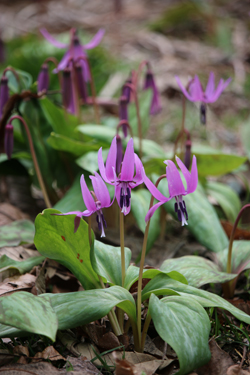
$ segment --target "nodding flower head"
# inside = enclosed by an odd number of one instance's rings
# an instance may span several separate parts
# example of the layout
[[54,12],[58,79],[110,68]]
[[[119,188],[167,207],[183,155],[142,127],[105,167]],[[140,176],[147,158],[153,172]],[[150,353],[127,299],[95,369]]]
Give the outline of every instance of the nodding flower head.
[[46,93],[49,87],[49,79],[48,64],[46,63],[45,62],[42,66],[38,76],[38,93],[46,92],[44,93]]
[[73,114],[77,113],[76,112],[74,96],[73,87],[72,77],[72,73],[70,68],[65,68],[63,72],[62,88],[62,92],[63,104],[67,111]]
[[76,216],[74,220],[74,232],[76,232],[80,224],[80,219],[83,215],[87,217],[95,213],[96,213],[96,217],[98,228],[101,232],[101,237],[105,237],[104,229],[107,225],[102,211],[103,208],[110,207],[114,201],[111,202],[109,193],[107,188],[104,182],[99,174],[95,172],[95,176],[90,176],[90,177],[94,191],[90,192],[87,186],[83,175],[81,176],[80,185],[81,183],[82,197],[87,209],[83,212],[79,211],[73,211],[63,214],[52,214],[58,216],[71,215],[75,214]]
[[175,198],[175,210],[178,216],[178,220],[182,222],[182,225],[187,225],[188,216],[185,202],[182,197],[193,192],[196,190],[198,182],[198,174],[196,161],[196,157],[193,156],[191,172],[189,172],[183,162],[177,157],[176,158],[177,163],[186,181],[187,188],[185,189],[181,178],[178,170],[174,162],[170,160],[166,160],[164,163],[166,164],[166,176],[168,183],[169,197],[165,197],[145,175],[144,178],[144,182],[148,189],[151,193],[159,202],[152,207],[148,212],[145,218],[145,222],[149,221],[152,216],[158,207],[170,200],[170,199]]
[[146,75],[143,90],[150,89],[152,90],[152,97],[150,109],[150,114],[153,115],[159,113],[161,110],[162,109],[160,101],[160,95],[156,86],[155,80],[152,72],[149,68],[146,73]]
[[0,119],[2,116],[4,107],[6,103],[9,99],[9,92],[8,83],[8,79],[7,77],[3,75],[1,79],[0,86]]
[[[76,34],[76,30],[74,29],[71,30],[71,40],[69,44],[65,44],[58,41],[51,36],[45,28],[40,29],[40,31],[45,38],[53,45],[58,48],[68,49],[60,62],[58,66],[54,71],[54,73],[58,73],[58,71],[63,70],[67,67],[69,62],[73,59],[76,63],[80,56],[86,57],[86,50],[95,48],[101,41],[105,32],[105,29],[100,29],[90,42],[86,44],[81,44],[79,39]],[[80,63],[82,67],[83,78],[86,82],[90,80],[90,74],[89,70],[88,65],[85,60],[81,60]],[[70,64],[72,65],[72,61]]]
[[231,78],[227,79],[224,83],[224,79],[220,79],[219,84],[215,90],[214,73],[210,72],[208,83],[205,92],[203,89],[200,81],[197,75],[189,82],[188,89],[185,88],[181,82],[178,76],[176,76],[176,80],[181,90],[188,100],[193,102],[212,103],[216,101],[219,97],[224,89],[228,86],[231,81]]
[[87,103],[88,95],[88,91],[86,82],[83,77],[82,68],[81,64],[77,63],[75,67],[76,77],[77,84],[79,96],[80,99],[82,99],[83,103]]
[[130,103],[131,97],[131,90],[132,80],[130,77],[125,83],[123,87],[122,88],[122,96],[126,98],[127,104]]
[[7,124],[5,127],[4,145],[6,156],[7,154],[8,159],[11,159],[11,157],[13,150],[13,145],[14,141],[13,134],[13,125],[11,124]]
[[134,152],[133,141],[132,137],[128,142],[121,166],[121,171],[116,177],[115,169],[116,171],[117,149],[117,142],[115,137],[112,142],[108,155],[105,168],[104,163],[102,156],[102,148],[99,149],[98,154],[98,164],[101,175],[105,182],[115,186],[115,194],[117,202],[120,207],[123,214],[126,215],[130,212],[131,206],[131,189],[143,183],[144,169],[142,163],[137,155]]
[[128,104],[127,100],[125,96],[121,96],[119,102],[119,115],[120,121],[123,121],[124,119],[124,125],[122,127],[123,133],[125,139],[127,136],[127,129],[126,122],[128,122]]

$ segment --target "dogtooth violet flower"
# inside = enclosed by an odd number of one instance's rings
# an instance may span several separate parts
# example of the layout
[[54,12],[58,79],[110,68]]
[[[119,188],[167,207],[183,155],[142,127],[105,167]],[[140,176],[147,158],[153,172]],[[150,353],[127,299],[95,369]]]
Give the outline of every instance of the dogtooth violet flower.
[[152,89],[152,96],[150,110],[150,114],[153,115],[154,115],[160,112],[162,108],[160,102],[160,96],[158,90],[156,86],[155,80],[152,72],[149,68],[146,73],[143,90]]
[[174,162],[170,160],[163,161],[166,165],[166,176],[168,183],[169,197],[165,197],[155,186],[145,174],[144,177],[144,182],[146,186],[151,193],[159,202],[152,207],[148,212],[145,218],[145,221],[148,222],[158,207],[170,200],[170,199],[175,198],[175,211],[178,217],[178,220],[182,222],[182,225],[187,225],[188,216],[185,201],[183,200],[183,196],[192,193],[196,190],[198,182],[198,174],[197,167],[196,158],[197,157],[193,156],[191,171],[190,173],[183,162],[177,157],[176,158],[177,163],[186,181],[187,188],[184,187],[181,177],[177,168]]
[[0,118],[1,118],[3,114],[3,110],[5,105],[7,102],[9,98],[9,97],[8,78],[4,75],[1,77],[0,86]]
[[63,214],[54,214],[59,216],[76,214],[74,221],[74,232],[76,232],[80,224],[80,220],[83,215],[87,217],[96,212],[96,217],[98,228],[101,232],[101,237],[105,237],[104,227],[108,227],[107,226],[102,210],[104,208],[110,207],[114,200],[111,202],[109,193],[107,187],[99,174],[95,171],[95,176],[90,176],[90,177],[94,191],[90,192],[85,182],[84,175],[81,176],[80,182],[83,200],[85,204],[87,209],[83,212],[79,211],[73,211]]
[[197,75],[189,82],[188,89],[186,89],[180,80],[178,76],[175,77],[178,84],[181,90],[187,99],[193,102],[201,102],[200,111],[201,123],[204,124],[206,123],[206,103],[212,103],[216,101],[219,97],[224,89],[228,86],[231,81],[231,77],[225,81],[221,78],[218,85],[215,89],[214,74],[215,73],[211,72],[210,73],[207,86],[205,92],[203,89],[200,81]]
[[[77,62],[78,58],[82,56],[86,56],[86,50],[95,48],[101,41],[105,32],[105,29],[100,29],[88,44],[81,44],[79,39],[76,34],[76,30],[72,29],[71,35],[71,40],[69,44],[62,43],[58,41],[44,28],[39,30],[45,38],[53,45],[58,48],[67,49],[65,54],[55,70],[53,71],[56,73],[61,70],[65,69],[71,59],[75,62]],[[81,64],[83,71],[83,76],[85,81],[88,82],[90,79],[90,74],[89,69],[87,64],[83,59],[78,62]]]
[[45,62],[42,66],[38,76],[37,82],[38,80],[38,85],[37,87],[38,93],[44,92],[48,92],[47,91],[49,87],[49,79],[48,64],[46,63]]
[[131,189],[143,183],[144,169],[141,161],[138,156],[134,152],[133,141],[132,137],[128,142],[121,166],[121,171],[117,177],[115,172],[116,168],[117,150],[116,136],[112,142],[108,155],[105,167],[102,155],[102,148],[99,149],[98,154],[98,164],[101,175],[105,182],[115,186],[115,196],[123,214],[126,215],[130,212],[131,204]]

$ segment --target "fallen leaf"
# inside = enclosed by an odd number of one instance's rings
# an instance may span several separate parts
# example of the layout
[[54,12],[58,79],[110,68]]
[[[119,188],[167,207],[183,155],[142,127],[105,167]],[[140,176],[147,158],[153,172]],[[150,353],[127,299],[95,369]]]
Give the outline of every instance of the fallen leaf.
[[0,349],[0,367],[4,365],[8,364],[12,362],[14,358],[13,354],[10,353],[9,350],[5,349]]
[[[67,361],[64,367],[66,370],[65,374],[80,375],[102,375],[102,373],[89,361],[84,359],[82,356],[77,358],[69,356],[66,359]],[[72,371],[71,367],[73,367]]]
[[27,347],[20,345],[16,346],[15,346],[13,350],[13,354],[16,355],[24,356],[29,357],[29,351]]
[[27,371],[27,374],[40,375],[45,375],[68,374],[65,369],[64,373],[56,369],[52,364],[46,362],[42,362],[40,363],[20,364],[14,364],[6,365],[5,367],[1,367],[1,375],[3,374],[10,375],[25,374],[25,371]]
[[106,332],[106,330],[105,326],[100,326],[96,324],[91,323],[84,326],[84,332],[88,334],[89,338],[99,347],[105,350],[109,350],[115,348],[116,348],[121,345],[120,344],[119,340],[116,335],[112,332]]
[[234,365],[229,367],[226,373],[226,375],[249,375],[249,371],[245,370],[244,370],[239,366],[241,365]]
[[196,370],[197,374],[200,375],[225,375],[228,368],[228,367],[233,365],[234,363],[232,359],[229,355],[229,354],[222,350],[217,344],[213,338],[209,343],[209,345],[211,353],[211,358],[209,362],[205,365]]
[[46,348],[41,352],[37,352],[33,358],[31,362],[35,362],[39,361],[43,359],[46,360],[55,361],[62,360],[66,361],[66,359],[59,354],[55,349],[53,346],[49,346]]
[[13,277],[5,279],[4,282],[0,283],[0,296],[12,294],[14,292],[22,290],[22,291],[26,291],[31,292],[31,290],[35,284],[36,278],[36,276],[26,273],[28,274]]
[[137,369],[136,369],[134,365],[130,363],[126,360],[125,359],[119,360],[120,359],[115,359],[116,364],[115,375],[138,375]]
[[[250,238],[250,231],[248,230],[242,229],[240,228],[236,228],[235,233],[234,239],[237,240],[249,240]],[[221,221],[222,226],[228,237],[229,239],[233,228],[233,224],[229,222],[222,220]]]
[[9,224],[10,223],[16,220],[26,219],[30,218],[28,217],[30,216],[24,213],[18,208],[8,203],[1,203],[0,206],[0,226]]

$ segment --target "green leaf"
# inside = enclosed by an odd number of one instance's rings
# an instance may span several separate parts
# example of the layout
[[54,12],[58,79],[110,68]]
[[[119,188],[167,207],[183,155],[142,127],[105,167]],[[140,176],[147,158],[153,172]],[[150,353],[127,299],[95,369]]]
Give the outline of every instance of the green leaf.
[[75,234],[74,231],[74,221],[75,215],[57,216],[52,214],[61,212],[54,209],[47,209],[36,217],[35,224],[36,231],[35,235],[34,242],[38,250],[41,254],[62,264],[69,269],[77,278],[81,283],[85,289],[91,289],[100,287],[98,277],[92,267],[90,259],[90,249],[88,235],[88,225],[85,221],[81,219],[79,228]]
[[11,71],[7,72],[8,82],[8,86],[12,92],[17,93],[22,91],[22,89],[26,90],[29,89],[32,84],[32,76],[27,72],[17,69],[15,69],[15,70],[18,75],[19,79],[18,82],[15,76]]
[[17,261],[10,258],[4,254],[0,258],[0,272],[2,272],[8,269],[13,269],[17,271],[18,273],[23,274],[29,271],[35,266],[39,265],[45,258],[44,256],[39,256],[31,257],[25,260],[21,261]]
[[216,200],[223,210],[226,216],[229,221],[234,222],[239,212],[241,207],[241,203],[239,198],[235,191],[228,186],[224,184],[217,182],[208,181],[206,186],[207,192],[211,196],[216,199]]
[[225,154],[220,153],[214,154],[202,154],[196,153],[197,163],[198,170],[199,176],[217,176],[224,175],[236,169],[245,162],[248,158],[235,155]]
[[[152,94],[152,90],[149,89],[144,91],[140,93],[138,100],[139,100],[139,109],[142,126],[142,135],[145,136],[150,124],[150,109]],[[131,127],[133,132],[133,136],[138,136],[138,124],[136,108],[134,101],[133,103],[128,104],[128,114],[129,124]]]
[[184,284],[172,279],[167,275],[159,274],[148,283],[144,288],[142,292],[142,300],[148,299],[152,293],[159,295],[171,295],[177,293],[182,296],[191,295],[193,299],[200,303],[204,307],[219,307],[228,311],[232,314],[238,319],[243,321],[248,324],[250,324],[250,316],[242,311],[238,309],[230,303],[224,299],[215,294],[208,292],[204,290],[195,288],[191,286]]
[[200,304],[189,297],[172,296],[160,301],[156,296],[152,294],[149,303],[149,313],[151,314],[156,330],[162,339],[168,343],[175,351],[179,359],[180,369],[176,374],[182,375],[190,373],[192,370],[205,364],[210,360],[211,355],[208,344],[210,329],[210,322],[207,314]]
[[82,142],[79,141],[60,134],[55,134],[57,133],[52,132],[50,136],[47,140],[47,143],[56,150],[65,151],[73,154],[73,155],[78,157],[88,152],[93,150],[97,150],[97,146]]
[[[114,247],[95,240],[94,245],[94,250],[91,255],[92,266],[96,273],[106,279],[106,281],[112,285],[117,285],[122,286],[121,257],[121,247]],[[125,248],[125,270],[127,270],[129,266],[131,258],[131,252],[129,248]]]
[[[85,170],[93,174],[94,171],[98,171],[99,168],[98,163],[98,152],[96,151],[92,151],[94,152],[89,152],[82,156],[76,160],[77,165],[78,165]],[[103,151],[102,149],[102,154],[104,162],[105,162],[109,151],[109,149],[104,149]]]
[[[238,240],[240,241],[234,241],[233,243],[232,256],[232,270],[235,274],[239,274],[243,271],[250,268],[250,241],[242,240],[243,241]],[[228,251],[228,247],[223,250],[223,251],[218,254],[217,253],[217,258],[221,267],[222,270],[226,272],[227,264]]]
[[46,97],[45,97],[40,100],[40,102],[41,106],[44,112],[46,118],[52,127],[55,133],[70,137],[74,134],[74,130],[78,124],[78,119],[74,116],[68,113],[63,109],[58,107],[54,104]]
[[17,246],[21,243],[33,243],[34,235],[34,225],[31,221],[27,220],[17,220],[19,221],[15,221],[10,224],[6,225],[0,227],[0,247],[9,246]]
[[163,271],[167,272],[175,270],[179,272],[184,275],[187,280],[189,285],[199,288],[203,285],[210,283],[223,283],[230,280],[234,279],[237,275],[233,274],[229,274],[225,272],[221,272],[216,264],[209,260],[199,256],[183,256],[183,257],[165,260],[160,268]]
[[[143,233],[145,233],[146,224],[145,221],[145,217],[149,209],[149,205],[151,197],[151,195],[149,191],[145,189],[141,189],[132,193],[131,202],[131,210],[136,220],[138,226]],[[148,253],[155,241],[158,237],[160,233],[161,226],[160,225],[160,210],[157,210],[153,216],[150,223],[148,237],[146,253]],[[139,261],[140,257],[138,260]]]
[[[195,192],[187,195],[183,197],[186,204],[188,215],[188,225],[186,228],[191,232],[198,242],[214,252],[222,251],[228,244],[228,240],[213,206],[209,202],[199,185]],[[173,199],[163,205],[166,211],[177,218],[174,206],[175,200]],[[165,178],[159,185],[159,189],[165,196],[169,196],[168,191],[168,184]],[[157,178],[155,175],[155,181]]]
[[34,294],[23,292],[18,292],[0,299],[0,323],[14,327],[21,330],[46,336],[55,341],[58,324],[57,317],[51,305],[51,302],[49,296],[46,300],[33,295]]

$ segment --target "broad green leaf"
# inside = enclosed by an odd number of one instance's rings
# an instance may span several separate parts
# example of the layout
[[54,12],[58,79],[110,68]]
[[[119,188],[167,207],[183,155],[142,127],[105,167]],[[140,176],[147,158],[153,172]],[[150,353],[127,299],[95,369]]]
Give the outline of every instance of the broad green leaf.
[[83,200],[80,184],[80,175],[78,175],[75,179],[73,184],[60,201],[57,202],[53,208],[65,213],[72,211],[83,211],[87,208],[86,207]]
[[[107,289],[101,289],[69,293],[51,294],[43,294],[36,298],[46,302],[50,302],[56,314],[58,321],[58,329],[68,329],[83,325],[99,319],[105,316],[113,307],[118,306],[127,313],[132,322],[136,323],[136,308],[134,300],[131,294],[126,289],[115,286]],[[0,337],[15,337],[25,333],[11,327],[6,324],[0,324]],[[30,332],[26,326],[25,328],[20,328],[24,331]],[[26,295],[29,293],[23,292],[20,293]]]
[[85,221],[81,219],[79,229],[74,234],[74,221],[75,215],[57,216],[52,214],[61,212],[54,209],[47,209],[36,217],[35,223],[36,231],[34,242],[38,250],[41,254],[62,264],[69,269],[77,278],[81,283],[85,289],[100,288],[98,277],[91,265],[90,256],[91,249],[90,248],[88,236],[88,225]]
[[[145,221],[145,217],[149,209],[149,205],[151,197],[151,195],[149,191],[145,189],[139,189],[138,191],[132,192],[131,203],[131,209],[134,216],[136,220],[138,226],[143,233],[145,233],[146,224]],[[161,228],[160,221],[160,210],[157,210],[153,216],[150,222],[148,237],[146,254],[148,253],[155,241],[158,237],[160,233]]]
[[73,154],[74,156],[78,157],[88,152],[93,150],[97,150],[98,148],[96,145],[82,142],[79,141],[68,137],[63,135],[52,132],[50,136],[47,140],[47,143],[56,150],[58,150],[68,152]]
[[[210,250],[214,252],[222,251],[228,244],[228,240],[213,206],[209,202],[199,185],[195,192],[187,195],[183,197],[186,204],[188,215],[188,225],[186,228],[191,232],[198,242],[205,246]],[[163,205],[166,211],[177,219],[174,207],[175,200],[173,199]],[[168,184],[166,179],[163,179],[159,185],[159,189],[165,196],[169,196],[168,191]],[[158,177],[154,177],[155,181]]]
[[248,324],[250,324],[250,316],[237,308],[227,301],[219,296],[201,289],[196,288],[179,282],[163,274],[159,274],[148,283],[145,287],[142,292],[142,300],[148,299],[152,293],[159,295],[171,295],[177,293],[183,296],[192,295],[192,298],[198,302],[204,307],[219,307],[228,311],[232,314],[238,319],[243,321]]
[[34,294],[23,292],[18,292],[0,299],[0,323],[14,327],[21,330],[46,336],[55,341],[58,324],[57,316],[51,305],[50,297],[43,299],[33,295]]
[[31,270],[33,267],[38,265],[45,259],[44,256],[39,256],[31,257],[25,260],[21,261],[17,261],[10,258],[4,254],[4,255],[1,256],[0,261],[0,272],[2,272],[8,269],[12,269],[16,271],[21,274],[23,274]]
[[170,345],[175,351],[179,359],[180,369],[176,374],[181,375],[188,374],[193,370],[205,364],[210,360],[211,354],[209,348],[208,342],[210,330],[210,322],[207,313],[199,303],[188,296],[183,297],[177,296],[173,296],[160,300],[156,296],[152,294],[149,303],[149,313],[151,314],[156,330],[162,339]]
[[203,285],[210,283],[223,283],[230,280],[234,279],[237,275],[233,274],[229,274],[225,272],[221,272],[216,264],[209,260],[199,256],[184,256],[179,258],[168,259],[164,261],[160,268],[161,270],[166,272],[173,271],[177,271],[184,275],[187,280],[189,285],[199,288]]
[[[150,124],[150,108],[152,95],[152,91],[153,90],[149,89],[140,93],[138,100],[139,100],[139,109],[142,127],[142,135],[145,136]],[[136,107],[134,102],[128,105],[128,114],[129,124],[131,127],[134,135],[138,136],[138,124]]]
[[196,153],[198,171],[200,176],[217,176],[224,175],[236,169],[248,159],[245,157],[235,155],[218,153],[219,154],[200,154]]
[[34,236],[34,232],[35,230],[34,225],[31,221],[27,220],[17,220],[19,221],[15,221],[10,224],[6,225],[0,227],[0,247],[9,246],[17,246],[21,243],[33,243]]
[[[122,286],[121,257],[121,247],[114,247],[95,240],[94,245],[94,250],[91,255],[92,266],[96,273],[106,279],[106,281],[112,285],[117,285]],[[131,250],[125,247],[125,269],[128,269],[131,258]]]
[[15,76],[12,72],[8,71],[7,73],[8,81],[8,86],[11,91],[15,93],[21,92],[23,89],[25,90],[29,89],[32,83],[32,76],[27,72],[17,69],[15,69],[16,73],[18,74],[19,80],[17,80]]
[[216,199],[216,200],[221,207],[229,221],[234,222],[239,212],[241,207],[241,203],[239,198],[235,191],[228,186],[224,184],[217,182],[208,181],[206,187],[207,193]]
[[56,133],[67,136],[71,136],[74,134],[74,130],[77,125],[78,125],[78,119],[74,116],[68,113],[63,109],[58,107],[53,103],[46,97],[45,97],[40,100],[40,102],[41,106],[44,112],[45,116],[52,127],[55,133]]
[[[250,241],[245,240],[239,241],[235,241],[233,242],[232,257],[232,270],[235,274],[239,274],[243,271],[250,268]],[[219,262],[221,269],[226,272],[227,265],[228,249],[229,248],[225,248],[223,251],[216,255]]]
[[[82,156],[76,160],[77,165],[78,165],[85,170],[91,173],[92,174],[99,169],[98,162],[98,152],[96,151],[92,151],[94,152],[89,152]],[[102,149],[102,154],[104,162],[105,162],[109,151],[109,149],[104,149],[103,151]]]

